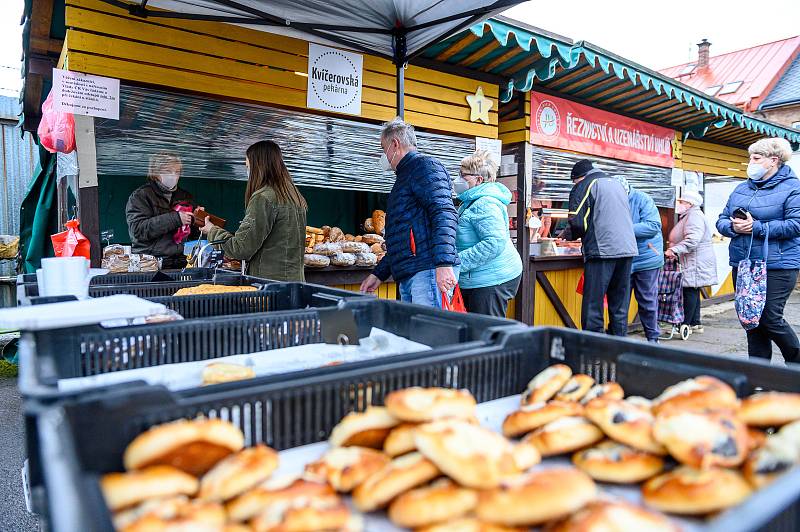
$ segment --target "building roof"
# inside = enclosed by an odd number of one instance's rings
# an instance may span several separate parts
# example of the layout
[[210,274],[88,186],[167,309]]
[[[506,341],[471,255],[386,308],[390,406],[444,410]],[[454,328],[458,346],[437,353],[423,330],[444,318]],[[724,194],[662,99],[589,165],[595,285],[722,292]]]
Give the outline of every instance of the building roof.
[[800,55],[799,53],[775,86],[761,104],[759,110],[800,103]]
[[720,55],[710,57],[708,69],[697,70],[696,61],[661,70],[662,73],[694,88],[704,91],[709,95],[735,105],[746,111],[755,111],[771,91],[787,68],[800,52],[800,36],[794,37]]

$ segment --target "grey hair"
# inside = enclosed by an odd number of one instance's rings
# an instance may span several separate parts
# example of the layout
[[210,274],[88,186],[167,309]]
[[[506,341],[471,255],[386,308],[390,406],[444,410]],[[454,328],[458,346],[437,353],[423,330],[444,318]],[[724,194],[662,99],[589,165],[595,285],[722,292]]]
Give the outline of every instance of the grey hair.
[[496,163],[492,158],[490,152],[483,150],[477,150],[474,154],[464,158],[461,162],[461,169],[466,174],[477,175],[482,176],[485,182],[495,182],[498,168]]
[[748,151],[751,155],[756,154],[766,157],[777,157],[783,163],[788,162],[792,157],[792,151],[790,143],[786,139],[780,138],[765,138],[760,140],[749,146]]
[[390,141],[393,139],[397,139],[400,145],[407,148],[415,148],[417,145],[417,141],[414,128],[412,125],[406,123],[399,117],[395,117],[394,119],[383,124],[381,130],[381,141]]

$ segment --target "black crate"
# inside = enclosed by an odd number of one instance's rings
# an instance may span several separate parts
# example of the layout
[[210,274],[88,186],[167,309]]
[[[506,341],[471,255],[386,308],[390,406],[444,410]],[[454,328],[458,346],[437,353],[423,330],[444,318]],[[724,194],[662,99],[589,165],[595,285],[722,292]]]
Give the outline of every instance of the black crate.
[[[110,518],[99,491],[98,478],[103,473],[122,470],[122,450],[134,437],[155,424],[200,415],[230,420],[244,431],[247,445],[263,442],[279,450],[324,440],[345,413],[383,402],[386,393],[413,385],[467,388],[482,402],[519,393],[533,376],[550,364],[563,361],[576,371],[589,373],[601,382],[614,379],[625,387],[627,393],[652,397],[669,385],[699,374],[713,374],[732,384],[741,396],[763,388],[782,391],[800,391],[800,367],[773,367],[760,361],[751,362],[649,345],[640,342],[563,329],[545,328],[492,330],[495,342],[453,350],[401,356],[378,363],[358,363],[339,368],[327,368],[249,382],[233,383],[210,390],[199,389],[183,394],[171,393],[161,388],[129,388],[67,401],[39,412],[38,428],[50,512],[49,521],[54,530],[111,531]],[[751,497],[744,504],[707,521],[707,531],[738,532],[760,530],[796,530],[800,519],[800,470],[793,471]]]
[[[191,268],[183,270],[163,270],[159,272],[140,272],[110,273],[93,277],[90,282],[90,285],[106,285],[121,284],[153,282],[153,278],[158,274],[165,275],[175,280],[209,280],[213,278],[216,273],[223,273],[223,270],[217,270],[210,268]],[[21,274],[17,278],[17,284],[36,285],[37,279],[35,273]]]

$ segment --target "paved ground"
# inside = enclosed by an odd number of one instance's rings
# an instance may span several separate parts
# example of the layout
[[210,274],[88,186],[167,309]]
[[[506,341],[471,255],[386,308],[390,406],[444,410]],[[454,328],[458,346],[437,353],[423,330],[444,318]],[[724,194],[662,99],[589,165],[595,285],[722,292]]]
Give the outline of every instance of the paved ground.
[[[0,507],[0,531],[31,532],[40,530],[38,520],[26,512],[21,487],[20,471],[24,458],[24,439],[20,397],[16,387],[16,379],[0,379],[0,452],[2,456],[0,463],[0,486],[5,487]],[[703,309],[704,334],[693,334],[688,341],[672,340],[672,344],[689,349],[746,358],[746,344],[745,333],[738,323],[732,303],[725,303]],[[796,290],[786,307],[786,319],[800,331],[800,291]],[[777,349],[773,355],[773,363],[784,363]]]

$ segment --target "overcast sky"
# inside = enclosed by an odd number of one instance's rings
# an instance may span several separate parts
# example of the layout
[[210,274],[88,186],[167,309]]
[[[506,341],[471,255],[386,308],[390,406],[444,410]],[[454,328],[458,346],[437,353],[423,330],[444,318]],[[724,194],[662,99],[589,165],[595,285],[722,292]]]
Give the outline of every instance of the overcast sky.
[[511,9],[503,14],[537,27],[577,40],[585,40],[623,57],[656,70],[691,61],[696,57],[697,43],[706,38],[712,43],[711,56],[795,36],[800,34],[800,0],[767,0],[762,3],[738,0],[680,0],[653,2],[638,0],[568,0],[557,2],[549,0],[532,0]]

